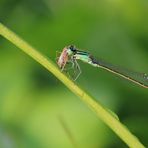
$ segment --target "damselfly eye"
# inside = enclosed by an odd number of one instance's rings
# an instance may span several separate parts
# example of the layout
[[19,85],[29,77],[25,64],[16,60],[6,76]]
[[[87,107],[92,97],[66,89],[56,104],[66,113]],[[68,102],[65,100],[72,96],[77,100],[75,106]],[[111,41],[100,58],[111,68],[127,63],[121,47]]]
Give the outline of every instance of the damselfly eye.
[[76,49],[74,45],[71,45],[68,47],[71,51],[76,52]]

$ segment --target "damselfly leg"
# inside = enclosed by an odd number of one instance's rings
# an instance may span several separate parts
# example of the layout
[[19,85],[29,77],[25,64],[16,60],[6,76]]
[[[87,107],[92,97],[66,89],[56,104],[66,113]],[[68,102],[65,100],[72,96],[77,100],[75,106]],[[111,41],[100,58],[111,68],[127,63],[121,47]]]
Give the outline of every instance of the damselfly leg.
[[75,65],[74,70],[75,78],[72,80],[76,81],[80,75],[81,73],[82,72],[80,67],[76,59],[74,61],[75,64],[73,65]]
[[81,69],[76,59],[72,57],[71,58],[71,59],[67,61],[66,65],[65,65],[64,70],[69,76],[69,77],[73,79],[71,80],[75,80],[73,81],[78,80],[76,79],[80,76],[81,72]]

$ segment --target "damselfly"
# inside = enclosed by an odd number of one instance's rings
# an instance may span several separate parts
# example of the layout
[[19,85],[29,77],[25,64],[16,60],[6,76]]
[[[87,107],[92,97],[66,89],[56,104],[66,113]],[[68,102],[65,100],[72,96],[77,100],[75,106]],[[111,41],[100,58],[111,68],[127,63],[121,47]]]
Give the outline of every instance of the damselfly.
[[101,60],[98,60],[95,58],[89,53],[85,51],[79,50],[74,46],[72,45],[69,46],[64,48],[57,60],[57,63],[59,67],[60,67],[63,72],[63,70],[67,70],[66,68],[66,64],[67,66],[69,62],[70,63],[72,64],[72,67],[70,68],[78,70],[78,72],[75,78],[75,81],[78,78],[81,73],[81,70],[79,65],[77,61],[78,60],[80,60],[93,66],[96,67],[102,68],[117,75],[122,77],[139,85],[145,88],[148,88],[148,75],[144,73],[135,72],[125,69],[118,67],[115,66],[111,64]]

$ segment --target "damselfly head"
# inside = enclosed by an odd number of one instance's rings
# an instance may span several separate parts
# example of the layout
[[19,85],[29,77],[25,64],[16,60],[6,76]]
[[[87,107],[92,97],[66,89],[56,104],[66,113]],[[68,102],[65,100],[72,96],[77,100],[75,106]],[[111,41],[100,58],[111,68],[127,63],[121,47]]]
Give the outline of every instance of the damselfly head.
[[76,52],[77,50],[75,46],[73,45],[69,45],[68,48],[69,49],[73,52]]

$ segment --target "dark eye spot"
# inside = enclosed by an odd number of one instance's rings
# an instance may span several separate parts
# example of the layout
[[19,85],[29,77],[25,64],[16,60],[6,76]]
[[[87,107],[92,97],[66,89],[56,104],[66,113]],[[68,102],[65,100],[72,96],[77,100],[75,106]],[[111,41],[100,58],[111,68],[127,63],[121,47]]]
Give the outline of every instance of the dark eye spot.
[[76,50],[75,46],[74,45],[70,45],[68,48],[72,51],[75,52]]

